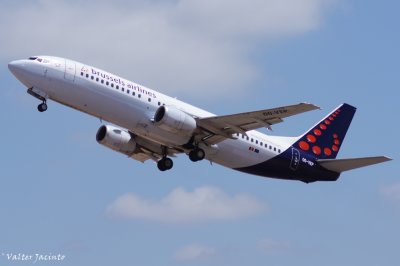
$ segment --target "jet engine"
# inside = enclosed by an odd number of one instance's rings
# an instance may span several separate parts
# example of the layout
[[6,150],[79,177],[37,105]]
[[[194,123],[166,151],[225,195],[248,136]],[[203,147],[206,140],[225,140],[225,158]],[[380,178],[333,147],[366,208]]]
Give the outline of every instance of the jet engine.
[[155,125],[162,129],[172,133],[175,133],[179,135],[187,136],[191,136],[196,128],[197,127],[195,119],[191,116],[184,112],[180,110],[170,106],[160,106],[155,113],[154,119]]
[[98,130],[96,135],[96,139],[98,143],[103,145],[113,150],[117,151],[126,155],[131,156],[135,151],[137,145],[131,134],[127,130],[119,128],[114,126],[108,125],[102,125]]

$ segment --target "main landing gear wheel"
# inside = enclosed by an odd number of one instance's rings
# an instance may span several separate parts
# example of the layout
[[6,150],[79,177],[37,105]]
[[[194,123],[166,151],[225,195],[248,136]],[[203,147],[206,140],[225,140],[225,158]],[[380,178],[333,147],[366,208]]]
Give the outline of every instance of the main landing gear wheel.
[[37,108],[39,112],[43,112],[47,110],[47,106],[46,102],[42,102],[44,103],[39,104]]
[[205,157],[205,153],[203,149],[199,148],[197,148],[193,149],[193,150],[189,152],[189,159],[194,162],[200,161],[204,159]]
[[166,157],[162,158],[162,159],[158,161],[157,165],[159,170],[162,171],[170,170],[173,166],[173,162],[172,159],[168,158],[169,157]]

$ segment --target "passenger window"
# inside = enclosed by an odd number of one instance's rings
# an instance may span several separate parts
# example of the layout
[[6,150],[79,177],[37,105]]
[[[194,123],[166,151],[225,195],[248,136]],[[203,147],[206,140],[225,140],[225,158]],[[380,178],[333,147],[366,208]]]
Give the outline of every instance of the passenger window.
[[124,88],[122,88],[122,92],[124,92]]
[[115,84],[111,83],[111,87],[114,87],[114,85]]
[[257,143],[255,144],[258,144],[258,140],[254,141]]
[[141,98],[141,94],[138,94],[138,98]]
[[86,78],[89,78],[89,74],[86,74]]
[[151,102],[151,98],[148,98],[148,102]]
[[94,80],[94,76],[91,76],[91,79]]
[[106,83],[107,87],[109,84],[108,80]]
[[100,81],[99,80],[98,76],[96,79],[96,82]]
[[132,95],[135,96],[135,92],[133,90]]
[[119,85],[116,85],[116,89],[119,90]]

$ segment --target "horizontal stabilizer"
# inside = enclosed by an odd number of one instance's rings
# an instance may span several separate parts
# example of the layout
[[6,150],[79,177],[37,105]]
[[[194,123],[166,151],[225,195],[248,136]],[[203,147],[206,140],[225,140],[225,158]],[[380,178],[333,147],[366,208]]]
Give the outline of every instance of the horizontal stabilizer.
[[325,159],[317,160],[318,164],[323,167],[329,170],[339,173],[350,170],[367,166],[384,162],[392,160],[392,159],[385,156],[378,156],[376,157],[353,158],[347,159]]

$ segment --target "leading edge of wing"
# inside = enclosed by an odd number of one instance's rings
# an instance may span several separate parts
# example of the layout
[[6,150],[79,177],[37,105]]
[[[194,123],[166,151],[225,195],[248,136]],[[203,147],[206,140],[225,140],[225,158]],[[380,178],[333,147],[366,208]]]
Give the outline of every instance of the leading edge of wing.
[[255,111],[221,116],[216,116],[197,119],[198,126],[210,133],[221,136],[225,138],[232,138],[231,135],[236,133],[240,133],[244,134],[248,131],[264,127],[270,128],[272,125],[283,122],[283,118],[303,113],[304,112],[320,109],[318,106],[307,103],[301,103],[299,104]]

